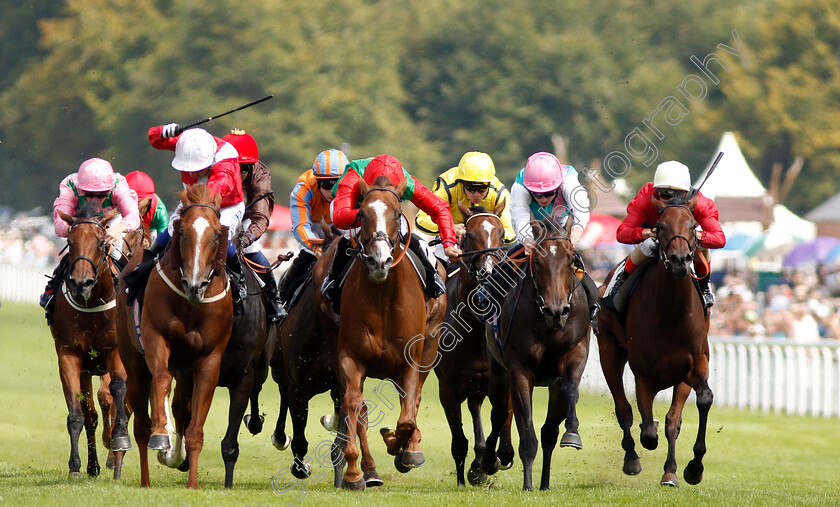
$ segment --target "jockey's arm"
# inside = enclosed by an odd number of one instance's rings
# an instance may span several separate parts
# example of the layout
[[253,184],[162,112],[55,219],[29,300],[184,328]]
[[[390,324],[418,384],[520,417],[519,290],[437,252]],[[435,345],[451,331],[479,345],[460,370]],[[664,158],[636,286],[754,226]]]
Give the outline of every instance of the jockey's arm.
[[510,193],[506,188],[502,188],[497,197],[496,203],[498,204],[504,200],[506,204],[500,217],[505,233],[505,243],[510,244],[516,241],[516,235],[511,216],[511,197]]
[[[415,224],[417,229],[428,235],[437,235],[440,233],[437,225],[429,214],[423,210],[418,210],[415,220]],[[449,203],[451,211],[451,202],[449,202],[449,195],[446,190],[445,185],[439,177],[435,183],[434,195]],[[456,235],[460,237],[457,228],[458,223],[456,226]]]
[[179,136],[167,138],[162,138],[162,130],[164,125],[151,127],[148,132],[148,137],[151,145],[157,149],[174,151]]
[[59,195],[55,200],[53,206],[53,213],[55,232],[58,237],[66,238],[70,227],[68,223],[61,219],[58,212],[60,211],[70,216],[73,216],[78,206],[78,199],[68,183],[72,176],[66,176],[59,186]]
[[414,204],[429,215],[437,226],[444,248],[456,246],[456,238],[453,225],[453,218],[448,203],[433,193],[413,176],[415,188],[411,201]]
[[713,201],[706,199],[706,205],[694,215],[702,231],[700,245],[705,248],[716,249],[725,246],[726,241],[724,232],[719,222],[719,216],[717,208]]
[[530,207],[531,198],[530,194],[525,187],[518,183],[514,183],[511,188],[509,209],[516,237],[519,241],[524,243],[528,239],[533,239],[533,232],[530,224],[531,216]]
[[213,191],[217,192],[223,197],[236,193],[237,188],[236,184],[240,177],[239,175],[238,164],[234,159],[226,159],[220,161],[213,165],[207,184]]
[[637,244],[646,239],[644,235],[646,215],[643,206],[641,203],[646,198],[649,202],[649,197],[639,194],[628,204],[626,217],[618,227],[616,234],[617,241],[624,244]]
[[354,227],[358,210],[354,205],[356,197],[358,196],[358,182],[360,178],[357,172],[348,169],[345,174],[339,182],[335,197],[332,203],[332,219],[335,226],[340,229],[350,229]]
[[318,189],[309,188],[304,181],[298,181],[290,194],[290,205],[292,221],[292,230],[295,237],[303,250],[314,251],[315,244],[311,240],[318,239],[312,228],[311,213],[311,206],[310,202],[314,194]]
[[574,220],[570,238],[573,245],[577,243],[581,237],[588,223],[590,215],[590,204],[589,195],[585,188],[579,182],[577,171],[570,171],[564,181],[562,189],[564,201],[567,207],[571,209],[570,219]]

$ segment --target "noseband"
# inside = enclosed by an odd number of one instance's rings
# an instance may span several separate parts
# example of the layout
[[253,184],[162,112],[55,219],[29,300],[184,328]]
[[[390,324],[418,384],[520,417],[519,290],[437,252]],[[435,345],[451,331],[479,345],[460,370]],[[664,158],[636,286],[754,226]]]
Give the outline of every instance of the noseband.
[[[663,248],[661,245],[660,236],[660,229],[658,222],[655,229],[656,233],[656,241],[659,246],[660,257],[666,270],[671,270],[671,264],[667,257],[667,251],[674,240],[681,239],[685,241],[689,247],[691,256],[693,259],[697,246],[697,241],[696,236],[693,236],[693,240],[690,240],[686,237],[682,235],[675,235],[670,238]],[[691,210],[688,206],[680,204],[665,205],[659,212],[661,221],[662,213],[669,208],[684,208],[693,218],[693,214]]]
[[[533,263],[533,258],[536,253],[536,249],[529,257],[529,266],[531,273],[531,278],[535,292],[537,295],[536,302],[540,312],[545,315],[548,309],[544,299],[539,289],[534,272]],[[578,287],[581,283],[574,272],[574,267],[570,265],[573,275],[572,289],[569,292],[567,300],[567,304],[571,305],[571,301],[574,294]],[[563,236],[555,236],[551,237],[541,238],[540,243],[549,240],[563,240],[571,242],[570,238]]]

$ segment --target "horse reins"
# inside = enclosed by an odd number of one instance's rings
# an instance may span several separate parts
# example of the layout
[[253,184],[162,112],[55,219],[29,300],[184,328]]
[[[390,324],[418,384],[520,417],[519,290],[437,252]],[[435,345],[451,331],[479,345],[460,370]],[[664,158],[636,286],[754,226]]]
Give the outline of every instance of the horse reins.
[[[475,266],[475,257],[488,254],[497,259],[497,262],[501,262],[503,256],[499,251],[508,247],[504,246],[493,247],[465,252],[459,255],[458,258],[461,263],[466,269],[469,274],[478,279],[478,272]],[[470,215],[465,221],[464,226],[466,227],[473,218],[480,217],[490,217],[495,218],[503,230],[503,224],[500,217],[492,213],[487,213],[483,212]],[[463,261],[466,257],[470,258],[468,262]]]
[[[695,236],[693,241],[691,241],[683,235],[673,235],[665,245],[664,248],[660,246],[660,256],[666,269],[670,270],[671,264],[667,257],[667,251],[674,240],[681,239],[685,241],[689,247],[690,251],[689,252],[692,258],[694,257],[698,242],[696,236]],[[659,212],[660,217],[665,210],[669,208],[682,208],[688,211],[693,217],[693,213],[688,206],[681,204],[672,204],[664,206]],[[658,223],[655,228],[656,242],[661,245],[661,242],[659,238],[660,230]],[[694,278],[698,278],[695,275]]]
[[[365,253],[369,244],[376,241],[386,241],[392,254],[400,242],[400,229],[402,220],[406,216],[401,212],[398,221],[397,231],[398,241],[393,241],[385,232],[377,231],[364,239],[358,239],[359,235],[353,236],[351,233],[351,240],[355,243],[359,245],[359,249],[351,249],[363,261],[370,256]],[[410,231],[406,241],[402,249],[392,263],[391,268],[397,266],[404,256],[411,240]],[[363,201],[371,192],[378,191],[390,192],[397,198],[399,203],[402,199],[394,190],[387,188],[371,188],[365,194],[360,197]],[[357,214],[356,223],[360,220],[361,214]],[[360,227],[360,224],[354,223],[354,227]]]

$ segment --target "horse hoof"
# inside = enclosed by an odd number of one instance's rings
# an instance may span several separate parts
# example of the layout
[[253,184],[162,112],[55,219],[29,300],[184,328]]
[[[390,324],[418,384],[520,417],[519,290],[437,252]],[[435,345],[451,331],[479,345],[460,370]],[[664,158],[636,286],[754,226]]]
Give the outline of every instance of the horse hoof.
[[303,480],[311,476],[312,469],[310,464],[308,463],[299,464],[299,461],[296,460],[290,468],[292,474],[295,478]]
[[260,433],[263,427],[264,419],[265,419],[263,415],[259,415],[257,419],[253,421],[255,422],[253,428],[251,425],[252,418],[250,414],[246,414],[244,417],[244,423],[246,427],[253,436]]
[[501,467],[501,463],[500,459],[496,456],[495,462],[491,465],[487,464],[486,462],[482,461],[481,466],[483,471],[488,475],[494,475]]
[[375,469],[364,473],[363,477],[365,482],[366,487],[376,487],[381,486],[385,483],[380,477]]
[[339,422],[337,414],[326,414],[321,416],[320,421],[322,425],[327,431],[334,432],[338,431]]
[[663,476],[660,482],[661,486],[679,487],[679,482],[677,477],[675,473],[666,472]]
[[132,446],[130,438],[128,435],[113,437],[110,444],[110,450],[115,452],[122,451],[127,451],[131,450]]
[[623,468],[623,472],[627,475],[637,475],[641,472],[642,468],[640,458],[637,458],[625,460]]
[[106,469],[112,470],[115,468],[116,458],[113,456],[109,456],[106,460]]
[[487,474],[482,470],[479,462],[474,461],[469,469],[467,473],[467,479],[469,483],[473,486],[478,486],[484,483],[488,480]]
[[561,437],[560,447],[572,447],[579,450],[582,449],[582,442],[581,438],[578,433],[573,433],[568,431],[564,433],[562,439]]
[[158,434],[151,436],[148,443],[147,448],[151,450],[167,451],[167,450],[171,449],[170,439],[168,434]]
[[82,475],[80,471],[70,471],[69,473],[69,477],[74,478],[80,478]]
[[271,434],[271,442],[275,448],[281,451],[285,451],[289,446],[291,442],[291,438],[287,435],[283,435],[284,439],[282,442],[278,441],[275,434]]
[[177,466],[177,470],[181,472],[189,472],[189,459],[187,458],[182,461],[180,465]]
[[394,464],[396,469],[401,473],[408,473],[411,469],[411,467],[407,466],[406,465],[402,463],[400,454],[397,454],[394,458]]
[[699,484],[702,480],[703,476],[704,466],[698,460],[692,459],[688,464],[684,470],[684,478],[687,483],[691,485],[695,485]]
[[342,480],[341,488],[346,490],[357,491],[363,491],[366,489],[366,485],[364,477],[360,477],[357,481],[348,481],[346,478]]
[[398,455],[402,464],[410,468],[419,468],[425,464],[425,458],[422,451],[408,451],[406,450]]
[[100,468],[98,464],[99,463],[93,463],[87,467],[87,474],[91,477],[97,477],[100,473]]

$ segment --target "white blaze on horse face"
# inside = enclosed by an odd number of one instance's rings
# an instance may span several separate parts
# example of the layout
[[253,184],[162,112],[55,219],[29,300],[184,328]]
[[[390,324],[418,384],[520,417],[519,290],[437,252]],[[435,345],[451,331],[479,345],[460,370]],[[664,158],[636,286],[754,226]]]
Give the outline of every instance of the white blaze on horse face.
[[[494,227],[489,221],[485,221],[481,224],[487,235],[487,241],[486,248],[492,248],[491,244]],[[492,273],[493,269],[493,260],[491,255],[487,255],[484,260],[483,265],[483,269],[488,273]]]
[[550,251],[552,255],[556,255],[557,253],[557,246],[555,245],[551,245],[549,248]]
[[193,280],[197,279],[199,274],[198,272],[200,265],[199,261],[201,252],[201,239],[204,233],[210,226],[209,221],[203,217],[199,217],[192,223],[196,234],[196,246],[193,263],[193,275],[192,273]]
[[[386,203],[382,201],[372,201],[368,206],[374,211],[376,232],[384,233],[387,237],[387,224],[385,216],[387,209]],[[376,240],[370,247],[374,250],[368,254],[378,263],[384,264],[386,260],[391,254],[388,242],[383,240]]]

